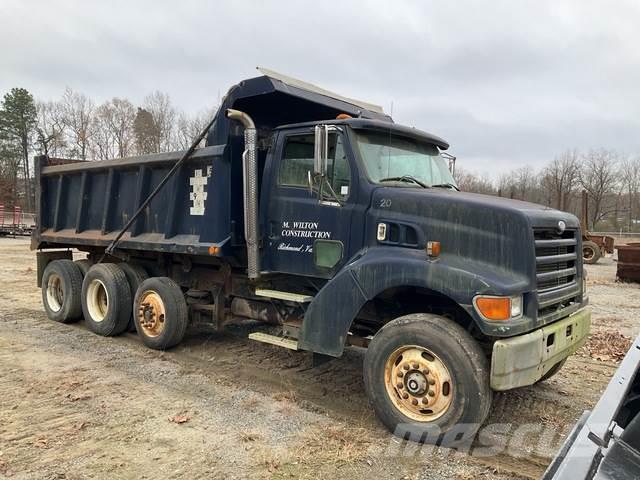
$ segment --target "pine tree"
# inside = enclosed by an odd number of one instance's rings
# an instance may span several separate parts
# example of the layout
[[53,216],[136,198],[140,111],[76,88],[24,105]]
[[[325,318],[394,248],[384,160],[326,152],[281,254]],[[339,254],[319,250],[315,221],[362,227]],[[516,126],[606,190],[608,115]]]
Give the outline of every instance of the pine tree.
[[33,96],[25,88],[14,88],[5,95],[0,106],[0,131],[7,144],[9,150],[19,150],[21,157],[22,169],[24,177],[25,205],[28,211],[32,211],[33,205],[33,198],[31,190],[31,179],[29,153],[32,135],[37,121],[37,111]]

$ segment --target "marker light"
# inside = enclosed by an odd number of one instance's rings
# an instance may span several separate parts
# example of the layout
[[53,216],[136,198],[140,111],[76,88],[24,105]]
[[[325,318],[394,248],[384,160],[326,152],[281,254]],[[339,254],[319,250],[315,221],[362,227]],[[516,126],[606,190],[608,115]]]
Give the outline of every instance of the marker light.
[[484,319],[495,321],[503,321],[508,320],[522,316],[523,310],[522,295],[517,295],[510,297],[482,296],[478,296],[474,298],[474,304],[478,312]]
[[432,241],[428,241],[426,247],[426,252],[428,256],[433,257],[438,257],[440,254],[441,250],[441,246],[440,242]]

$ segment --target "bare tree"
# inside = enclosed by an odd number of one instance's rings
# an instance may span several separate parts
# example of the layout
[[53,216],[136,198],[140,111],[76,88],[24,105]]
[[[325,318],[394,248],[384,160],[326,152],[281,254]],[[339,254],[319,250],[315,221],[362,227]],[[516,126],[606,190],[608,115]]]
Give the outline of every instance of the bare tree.
[[628,229],[631,230],[638,213],[638,207],[640,188],[640,157],[635,157],[625,156],[620,163],[619,173],[618,175],[620,179],[627,198]]
[[461,190],[469,192],[495,195],[496,191],[492,181],[486,176],[480,176],[471,172],[467,172],[460,168],[456,168],[455,176],[456,182]]
[[546,192],[545,196],[549,205],[561,210],[565,211],[570,209],[570,201],[572,193],[578,184],[580,167],[580,160],[578,151],[574,149],[566,151],[552,161],[541,173],[541,186]]
[[612,193],[616,187],[617,179],[616,173],[618,168],[617,161],[617,154],[613,151],[602,148],[589,150],[583,157],[583,162],[579,175],[581,187],[588,192],[590,204],[590,219],[591,227],[595,228],[597,223],[614,210],[609,211],[603,208],[606,197]]
[[144,110],[150,113],[153,119],[154,126],[152,139],[154,152],[161,152],[171,150],[173,145],[173,134],[176,112],[172,104],[168,94],[157,91],[144,98],[143,106]]
[[55,157],[59,155],[66,146],[64,135],[64,127],[62,109],[58,102],[37,102],[37,123],[35,127],[36,135],[36,143],[41,154]]
[[185,150],[189,148],[195,139],[207,125],[213,116],[215,110],[205,111],[198,114],[193,117],[189,117],[183,112],[179,114],[176,126],[175,139],[175,144],[174,148],[180,150]]
[[63,95],[62,102],[63,121],[68,139],[69,148],[68,155],[81,160],[86,160],[89,152],[91,132],[91,126],[94,113],[94,104],[89,98],[68,88]]
[[132,154],[135,143],[134,123],[136,116],[136,112],[135,108],[131,102],[125,99],[114,98],[101,105],[96,109],[92,125],[92,136],[97,158],[102,159],[114,158],[117,157],[122,158]]

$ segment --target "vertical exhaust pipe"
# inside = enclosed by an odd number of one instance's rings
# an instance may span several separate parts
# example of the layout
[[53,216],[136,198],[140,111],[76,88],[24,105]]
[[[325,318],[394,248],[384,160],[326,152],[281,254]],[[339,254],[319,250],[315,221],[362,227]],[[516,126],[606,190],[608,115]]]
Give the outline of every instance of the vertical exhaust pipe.
[[245,149],[242,155],[243,166],[244,233],[247,247],[248,277],[252,279],[258,278],[260,270],[258,246],[259,229],[258,224],[258,170],[257,147],[257,134],[254,122],[249,115],[239,110],[226,109],[226,118],[239,121],[244,127],[244,137]]

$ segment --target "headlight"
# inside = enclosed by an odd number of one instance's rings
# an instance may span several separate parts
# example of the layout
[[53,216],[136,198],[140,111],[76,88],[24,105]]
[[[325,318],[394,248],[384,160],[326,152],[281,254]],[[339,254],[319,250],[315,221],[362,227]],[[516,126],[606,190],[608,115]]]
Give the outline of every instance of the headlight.
[[511,316],[512,318],[516,318],[521,316],[523,312],[522,310],[523,304],[522,295],[517,295],[519,296],[515,296],[511,297]]

